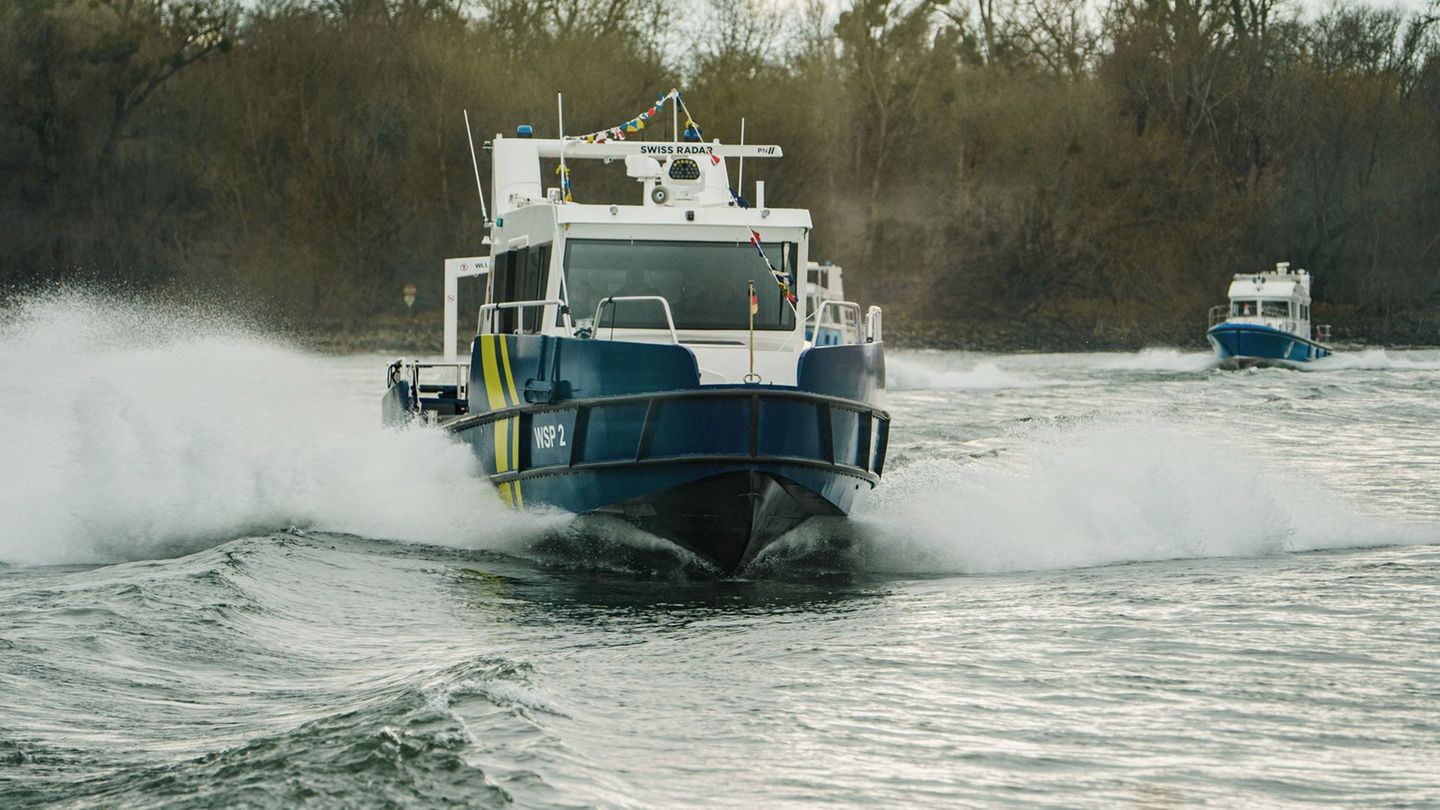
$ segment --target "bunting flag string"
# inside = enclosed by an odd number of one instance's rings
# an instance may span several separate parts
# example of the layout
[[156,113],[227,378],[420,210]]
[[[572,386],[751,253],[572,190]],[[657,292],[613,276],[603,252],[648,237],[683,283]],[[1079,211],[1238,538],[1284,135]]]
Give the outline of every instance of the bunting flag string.
[[[622,141],[646,129],[647,123],[658,117],[664,112],[666,104],[673,103],[678,105],[685,118],[685,126],[682,136],[686,141],[700,141],[703,136],[703,128],[696,122],[688,109],[678,88],[673,88],[666,93],[659,94],[654,104],[636,116],[618,125],[579,136],[567,136],[567,140],[579,140],[589,143],[602,143],[612,140]],[[712,155],[712,161],[718,164],[719,158]]]
[[570,177],[570,171],[568,166],[562,164],[556,167],[555,173],[561,177],[560,181],[564,199],[565,202],[573,202],[573,189]]
[[765,264],[773,279],[777,284],[783,296],[793,308],[797,305],[796,298],[790,288],[788,280],[782,272],[776,269],[764,251],[760,234],[755,229],[749,228],[750,243],[756,248],[757,252]]
[[[667,93],[659,94],[655,102],[649,108],[621,124],[601,130],[578,136],[567,136],[567,140],[579,140],[589,143],[604,143],[611,140],[622,141],[645,130],[648,123],[663,113],[667,103],[676,102],[683,106],[678,89],[673,88]],[[687,135],[689,125],[694,122],[687,122]],[[694,128],[699,131],[698,126]]]
[[[672,88],[669,92],[658,95],[655,103],[636,116],[616,126],[578,136],[567,136],[566,140],[574,140],[589,143],[604,143],[608,141],[623,141],[646,130],[646,124],[663,113],[667,104],[674,104],[683,115],[685,124],[682,136],[685,141],[702,141],[704,129],[695,121],[678,88]],[[749,228],[749,239],[787,302],[795,309],[797,303],[795,296],[784,273],[776,269],[765,252],[760,235],[755,229]],[[569,171],[562,168],[556,171],[560,175],[565,201],[572,201]],[[733,204],[741,208],[749,208],[749,202],[733,189],[728,189]],[[719,166],[722,158],[712,152],[709,156],[712,165]]]
[[[698,142],[702,140],[703,132],[702,128],[695,122],[688,108],[684,103],[683,98],[677,90],[673,90],[675,101],[679,106],[680,111],[684,113],[686,121],[685,129],[683,134],[684,140]],[[718,157],[711,154],[712,161],[718,164]]]

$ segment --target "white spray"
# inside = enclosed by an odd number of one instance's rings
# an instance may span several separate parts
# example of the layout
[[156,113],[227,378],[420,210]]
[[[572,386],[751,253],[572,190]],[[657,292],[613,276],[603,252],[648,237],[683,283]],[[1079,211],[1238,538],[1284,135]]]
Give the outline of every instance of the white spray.
[[433,430],[392,431],[379,427],[380,371],[373,399],[357,403],[336,380],[335,359],[317,357],[249,336],[238,326],[146,305],[78,294],[57,294],[28,300],[3,313],[0,341],[5,373],[0,385],[0,561],[23,564],[94,562],[182,553],[246,534],[296,526],[410,541],[491,547],[517,542],[547,523],[508,512],[480,476],[472,452]]

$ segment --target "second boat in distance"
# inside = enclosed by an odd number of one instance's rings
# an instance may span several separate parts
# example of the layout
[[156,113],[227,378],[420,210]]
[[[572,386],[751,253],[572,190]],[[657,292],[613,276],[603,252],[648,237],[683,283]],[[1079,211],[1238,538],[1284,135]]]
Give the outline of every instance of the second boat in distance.
[[1207,338],[1224,368],[1243,368],[1255,366],[1274,366],[1297,367],[1332,354],[1332,348],[1324,342],[1329,340],[1329,325],[1311,326],[1311,277],[1306,270],[1291,268],[1288,262],[1279,262],[1274,270],[1247,274],[1236,274],[1229,288],[1229,303],[1212,308]]

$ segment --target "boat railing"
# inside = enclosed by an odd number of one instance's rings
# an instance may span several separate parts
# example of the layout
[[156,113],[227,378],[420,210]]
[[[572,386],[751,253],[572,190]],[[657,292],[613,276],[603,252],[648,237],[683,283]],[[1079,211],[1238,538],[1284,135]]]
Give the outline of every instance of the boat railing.
[[[814,319],[817,330],[825,321],[825,314],[828,309],[834,309],[839,311],[834,324],[838,325],[847,339],[852,339],[856,343],[860,342],[859,326],[862,316],[862,311],[859,303],[837,299],[825,299],[820,302],[806,320]],[[847,322],[842,315],[847,312],[854,312],[854,322]]]
[[[705,386],[689,389],[594,397],[550,403],[525,403],[468,415],[445,425],[446,430],[461,431],[475,426],[517,419],[522,436],[539,423],[562,424],[569,440],[553,453],[520,455],[511,471],[491,477],[498,483],[522,478],[618,467],[632,469],[680,464],[773,463],[829,469],[877,481],[882,473],[888,442],[890,413],[871,404],[808,391],[734,386]],[[692,444],[664,440],[676,426],[700,415],[714,420],[708,452],[696,453]],[[638,416],[643,409],[643,420],[630,431],[616,429],[620,412]],[[601,437],[592,441],[591,425],[609,427]],[[768,430],[778,420],[788,426],[785,430]]]
[[[605,308],[619,302],[653,301],[659,303],[663,311],[668,329],[673,343],[677,345],[680,343],[669,303],[665,297],[656,295],[635,295],[633,296],[612,296],[604,298],[597,303],[593,325],[593,337],[598,337],[602,327],[601,315]],[[611,326],[612,340],[614,327]]]
[[868,311],[866,322],[866,342],[872,343],[882,341],[882,311],[880,307],[872,305]]
[[1329,324],[1318,324],[1313,326],[1313,338],[1318,342],[1330,343],[1332,339],[1332,326]]
[[409,413],[417,415],[424,413],[434,416],[445,415],[463,415],[466,411],[470,363],[466,362],[421,363],[398,358],[387,367],[387,387],[393,387],[403,382],[407,383],[405,407]]
[[1227,321],[1230,315],[1230,303],[1212,306],[1209,311],[1208,326],[1212,328]]
[[[488,303],[481,306],[479,310],[479,323],[477,327],[477,333],[494,332],[494,315],[501,310],[522,310],[534,308],[542,308],[550,306],[556,306],[560,308],[561,315],[565,318],[567,327],[570,327],[570,314],[568,304],[560,299],[538,299],[509,302]],[[523,321],[522,317],[518,333],[525,334]],[[540,326],[536,327],[535,333],[540,332]]]

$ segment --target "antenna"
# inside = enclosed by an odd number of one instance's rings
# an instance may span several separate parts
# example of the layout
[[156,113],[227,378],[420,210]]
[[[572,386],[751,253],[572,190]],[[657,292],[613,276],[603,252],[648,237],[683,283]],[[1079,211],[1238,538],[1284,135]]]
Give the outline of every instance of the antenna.
[[561,199],[568,200],[569,195],[568,190],[569,184],[565,156],[565,141],[563,117],[563,94],[557,91],[557,104],[560,145],[559,153],[560,169]]
[[467,135],[477,187],[477,192],[479,196],[482,209],[482,218],[487,228],[490,222],[483,192],[483,186],[480,177],[478,167],[478,159],[476,155],[467,109],[464,113]]
[[[739,165],[737,186],[742,194],[744,187],[743,180],[744,158],[743,152],[739,159]],[[742,117],[740,132],[740,144],[742,147],[745,143],[745,133],[746,119]]]

